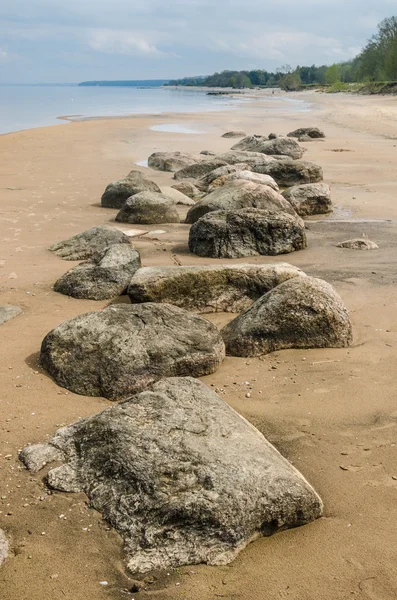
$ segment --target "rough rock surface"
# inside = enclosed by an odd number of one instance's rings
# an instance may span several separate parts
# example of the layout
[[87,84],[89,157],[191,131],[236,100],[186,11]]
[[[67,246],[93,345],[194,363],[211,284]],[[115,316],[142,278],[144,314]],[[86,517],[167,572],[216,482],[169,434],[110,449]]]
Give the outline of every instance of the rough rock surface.
[[7,559],[8,555],[9,546],[7,538],[3,530],[1,528],[0,531],[0,568],[6,559]]
[[53,446],[43,443],[45,444],[40,444],[30,445],[26,447],[19,452],[19,458],[32,473],[37,473],[49,463],[62,460],[63,456],[59,450]]
[[120,209],[128,198],[138,193],[147,191],[152,192],[159,192],[161,191],[158,185],[149,179],[138,177],[130,178],[128,175],[126,178],[110,183],[106,188],[101,200],[101,204],[103,207]]
[[217,153],[209,150],[203,150],[199,153],[202,155],[211,156],[215,156],[216,154]]
[[234,165],[238,163],[242,163],[247,165],[255,171],[254,167],[264,167],[276,162],[277,161],[273,157],[267,156],[258,152],[238,151],[229,150],[229,151],[218,155],[215,157],[231,165]]
[[254,138],[250,143],[247,138],[232,146],[231,150],[245,150],[257,152],[269,155],[283,155],[291,157],[293,159],[300,159],[303,155],[302,149],[296,141],[292,139],[284,137],[277,137],[270,140],[265,138]]
[[119,222],[134,224],[150,224],[173,223],[179,223],[180,219],[176,209],[174,200],[160,193],[148,192],[142,192],[127,199],[123,206],[116,216],[115,220]]
[[106,249],[104,253],[87,262],[81,264],[71,269],[58,279],[54,286],[54,291],[79,299],[101,300],[114,298],[122,294],[126,289],[132,276],[141,265],[139,253],[131,245],[119,244]]
[[91,505],[123,536],[130,571],[140,573],[198,563],[224,565],[232,561],[245,546],[259,536],[268,536],[280,530],[303,525],[321,516],[323,507],[321,500],[309,483],[266,439],[259,431],[234,411],[216,394],[201,382],[190,378],[168,378],[158,382],[150,389],[123,402],[57,431],[48,444],[64,452],[64,465],[49,472],[49,483],[58,489],[78,489],[87,493]]
[[347,309],[342,300],[331,285],[320,279],[306,276],[293,278],[275,287],[222,329],[222,333],[228,354],[232,356],[256,356],[284,349],[299,348],[348,347],[352,340],[352,328]]
[[323,172],[321,167],[311,162],[287,158],[279,161],[273,159],[272,161],[266,164],[253,166],[252,169],[254,172],[267,174],[273,177],[278,184],[283,187],[287,187],[309,183],[316,183],[323,180]]
[[175,204],[180,205],[190,206],[194,205],[195,201],[185,194],[172,186],[162,186],[162,194],[175,203]]
[[232,150],[251,151],[256,151],[256,147],[258,147],[262,142],[267,141],[269,138],[265,136],[256,134],[254,135],[246,136],[232,147]]
[[237,179],[233,181],[228,182],[223,186],[217,188],[189,209],[186,218],[186,223],[194,223],[203,216],[209,212],[222,210],[227,211],[232,210],[232,211],[244,208],[250,208],[271,209],[286,212],[299,219],[290,203],[278,192],[266,185],[257,184],[249,181]]
[[184,180],[186,181],[181,181],[174,184],[171,187],[187,196],[193,200],[196,200],[201,198],[203,194],[192,182]]
[[337,247],[343,248],[347,248],[357,250],[368,250],[379,249],[378,245],[374,242],[365,238],[357,238],[355,239],[347,240],[338,244],[337,243]]
[[307,136],[311,138],[325,138],[325,133],[318,128],[314,127],[303,127],[305,128],[300,128],[289,133],[287,137],[293,137],[298,138],[303,136]]
[[212,159],[207,161],[203,161],[193,165],[184,168],[174,173],[174,177],[176,180],[191,179],[197,179],[218,168],[227,164],[225,161],[221,160],[216,157]]
[[[237,173],[243,170],[249,170],[249,166],[245,164],[238,163],[234,165],[225,164],[226,165],[213,170],[203,176],[195,181],[195,185],[202,193],[208,192],[209,187],[213,184],[219,186],[223,185],[227,178],[229,174]],[[220,183],[215,184],[216,180]]]
[[235,131],[230,131],[225,133],[220,137],[224,138],[241,138],[246,137],[246,133],[243,131],[233,130]]
[[305,248],[307,244],[305,231],[295,217],[284,212],[276,212],[251,208],[233,211],[216,211],[208,213],[192,225],[189,234],[189,248],[192,253],[202,256],[216,258],[238,258],[259,255],[277,255],[291,252]]
[[203,318],[171,305],[147,303],[132,305],[112,305],[101,311],[84,314],[63,323],[51,331],[43,340],[40,359],[42,365],[58,384],[78,394],[118,399],[142,390],[162,377],[191,375],[197,377],[215,372],[224,358],[224,346],[218,331],[214,325]]
[[89,259],[103,253],[106,249],[116,244],[126,244],[130,245],[130,241],[129,237],[119,230],[113,227],[107,226],[97,226],[55,244],[49,247],[50,250],[63,259],[73,261]]
[[148,166],[157,170],[171,172],[175,172],[185,167],[198,163],[201,159],[191,154],[180,152],[154,152],[148,159]]
[[[259,184],[269,186],[277,192],[279,192],[279,186],[271,176],[253,172],[249,170],[238,170],[235,172],[227,175],[222,178],[225,182],[235,180],[246,180],[256,184]],[[219,187],[220,183],[219,178],[214,180],[209,188],[211,191],[211,185]]]
[[13,305],[0,305],[0,325],[1,325],[10,320],[18,316],[23,312],[21,308],[17,306]]
[[128,288],[128,294],[132,303],[153,302],[169,303],[186,309],[202,313],[219,312],[241,312],[272,288],[293,277],[305,275],[300,269],[286,263],[274,263],[272,264],[241,264],[198,266],[180,266],[148,267],[139,269],[133,277]]
[[283,192],[284,198],[289,201],[297,213],[302,217],[319,214],[324,214],[332,212],[331,192],[329,185],[322,183],[318,183],[314,184],[305,184],[291,187]]

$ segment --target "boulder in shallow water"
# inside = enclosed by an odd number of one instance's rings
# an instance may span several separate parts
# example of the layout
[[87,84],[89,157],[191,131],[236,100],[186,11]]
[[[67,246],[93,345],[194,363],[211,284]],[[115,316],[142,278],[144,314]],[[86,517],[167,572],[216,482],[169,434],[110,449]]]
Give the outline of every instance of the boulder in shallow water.
[[124,540],[130,571],[144,573],[152,570],[173,568],[184,565],[203,563],[214,565],[227,565],[255,538],[308,523],[321,516],[323,508],[321,500],[309,483],[266,439],[260,432],[232,409],[214,392],[201,382],[191,378],[165,378],[147,390],[103,411],[57,431],[48,444],[64,453],[64,464],[49,471],[48,480],[55,489],[86,492],[92,507],[117,530]]
[[112,305],[101,311],[84,314],[64,322],[49,333],[42,342],[40,361],[44,368],[60,386],[78,394],[90,396],[103,396],[113,400],[122,398],[142,390],[163,377],[189,375],[198,377],[216,372],[224,357],[224,346],[217,327],[203,318],[171,305],[147,303],[131,305],[122,304]]
[[326,214],[332,212],[331,191],[330,186],[324,183],[311,183],[292,187],[287,189],[283,193],[284,198],[290,202],[297,214],[303,217],[320,214]]
[[157,170],[171,172],[175,172],[185,167],[198,163],[201,159],[194,155],[177,151],[178,152],[156,152],[151,155],[148,160],[148,166]]
[[212,160],[204,161],[198,163],[184,168],[178,171],[174,175],[175,180],[191,179],[197,179],[218,168],[226,165],[226,162],[218,159],[215,156]]
[[73,261],[90,259],[98,254],[102,255],[105,250],[115,244],[126,244],[130,245],[130,238],[118,229],[108,226],[97,226],[50,246],[49,250],[53,252],[58,256],[65,260]]
[[119,296],[125,291],[132,277],[141,264],[139,252],[131,246],[124,244],[112,246],[104,251],[102,255],[98,255],[90,261],[81,264],[71,269],[58,279],[54,286],[54,291],[79,299],[104,300]]
[[306,235],[304,229],[297,219],[291,215],[280,211],[273,211],[250,208],[233,211],[214,211],[205,215],[192,225],[189,234],[189,248],[192,253],[200,256],[216,258],[239,258],[258,255],[275,255],[288,253],[305,248],[307,244]]
[[312,139],[325,138],[325,133],[318,128],[314,127],[302,127],[304,128],[299,128],[287,134],[288,137],[292,137],[299,138],[303,136],[306,136],[312,138]]
[[142,192],[127,199],[124,205],[116,216],[116,221],[131,224],[150,224],[173,223],[179,223],[180,219],[176,208],[174,200],[160,193],[148,192]]
[[4,563],[8,556],[9,546],[8,540],[3,530],[1,528],[0,530],[0,567],[1,567],[3,563]]
[[202,313],[221,312],[240,312],[248,307],[255,301],[274,287],[293,277],[305,275],[300,269],[286,263],[273,263],[271,264],[240,264],[222,265],[147,267],[139,269],[132,278],[127,292],[132,303],[154,302],[169,303],[186,309]]
[[121,209],[128,198],[143,191],[156,192],[161,192],[159,186],[154,182],[145,178],[130,178],[128,177],[111,183],[107,186],[103,195],[102,194],[101,203],[102,207]]
[[378,245],[374,242],[365,238],[356,238],[348,240],[338,243],[337,247],[341,248],[345,248],[357,250],[368,250],[379,249]]
[[9,321],[20,315],[23,312],[21,308],[17,306],[13,305],[0,305],[0,325],[2,325],[8,321]]
[[224,327],[221,332],[224,339],[228,355],[244,357],[257,356],[284,349],[297,348],[337,348],[350,346],[352,339],[352,328],[348,312],[342,300],[331,285],[320,279],[306,276],[293,278],[272,289],[244,312]]
[[244,208],[252,208],[269,209],[287,212],[296,218],[299,219],[291,205],[281,194],[270,187],[266,185],[257,184],[250,181],[237,179],[228,182],[224,185],[215,189],[189,209],[186,218],[186,223],[194,223],[200,218],[209,212],[222,210],[226,211],[237,210]]
[[252,169],[254,172],[266,174],[272,176],[277,183],[283,187],[287,187],[309,183],[316,183],[323,180],[323,172],[321,167],[311,162],[300,160],[293,160],[289,157],[282,160],[273,159],[269,163],[253,166]]

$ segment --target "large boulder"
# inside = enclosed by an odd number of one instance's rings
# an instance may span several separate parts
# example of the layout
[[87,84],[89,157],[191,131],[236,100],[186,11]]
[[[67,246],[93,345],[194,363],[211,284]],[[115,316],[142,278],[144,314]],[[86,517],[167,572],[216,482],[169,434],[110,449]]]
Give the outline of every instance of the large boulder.
[[253,166],[252,169],[255,172],[270,175],[281,187],[287,187],[309,183],[316,183],[323,180],[323,172],[321,167],[311,162],[299,160],[293,160],[289,157],[282,160],[273,160],[265,164]]
[[190,310],[197,311],[201,313],[220,312],[241,312],[272,288],[293,277],[304,274],[300,269],[286,263],[275,263],[271,264],[236,264],[228,265],[144,267],[138,270],[132,278],[127,291],[132,303],[153,302],[169,303]]
[[259,184],[271,187],[271,188],[277,192],[279,192],[279,187],[275,180],[271,176],[263,174],[257,173],[251,172],[253,171],[242,169],[244,170],[236,170],[236,172],[232,172],[227,175],[219,177],[212,182],[208,189],[209,192],[213,191],[213,188],[223,185],[229,181],[238,180],[244,180],[249,181],[255,184]]
[[180,221],[174,200],[160,193],[150,192],[143,192],[128,198],[121,209],[116,216],[115,220],[119,222],[134,224],[150,224],[173,223],[179,223]]
[[206,161],[202,161],[196,164],[188,166],[174,173],[174,179],[178,180],[191,179],[197,179],[218,168],[226,165],[227,163],[224,161],[216,158],[215,156],[213,159]]
[[244,208],[250,208],[271,209],[280,211],[284,211],[298,218],[290,203],[278,192],[266,185],[257,184],[246,180],[241,180],[237,179],[217,188],[189,209],[186,218],[186,223],[194,223],[203,216],[209,212],[222,210],[227,211],[232,211]]
[[193,200],[200,199],[202,196],[202,192],[190,181],[185,180],[176,183],[171,186],[172,188],[188,197]]
[[243,170],[249,170],[249,166],[245,164],[238,163],[234,165],[227,164],[211,171],[201,177],[195,181],[195,185],[197,189],[204,193],[213,185],[215,181],[219,181],[219,186],[223,185],[229,175],[232,174],[237,173]]
[[254,135],[246,136],[233,146],[231,150],[252,151],[256,151],[256,149],[263,141],[267,141],[269,139],[265,136],[256,134]]
[[340,297],[331,285],[320,279],[306,276],[290,279],[271,290],[235,319],[226,325],[221,332],[225,342],[227,355],[244,357],[261,355],[284,349],[303,348],[348,347],[352,341],[352,328],[347,309]]
[[101,311],[84,314],[67,321],[55,328],[44,338],[41,348],[40,363],[59,385],[79,394],[90,396],[102,396],[112,399],[118,399],[142,390],[162,377],[191,375],[197,377],[215,372],[224,358],[224,346],[218,331],[214,325],[203,318],[171,305],[147,303],[132,305],[112,305]]
[[[308,482],[266,439],[259,431],[231,408],[213,391],[201,382],[191,378],[168,378],[158,382],[149,389],[101,412],[58,430],[47,445],[64,454],[62,464],[48,471],[48,482],[51,487],[63,492],[82,491],[86,493],[92,506],[114,527],[123,538],[130,571],[139,573],[201,563],[224,565],[232,561],[245,546],[259,536],[268,536],[282,530],[303,525],[322,515],[322,501]],[[30,456],[34,455],[37,446],[30,446]]]
[[246,133],[243,131],[234,130],[225,133],[220,137],[225,138],[242,138],[246,136]]
[[289,138],[290,137],[301,138],[299,137],[307,136],[313,139],[324,138],[325,138],[325,133],[318,128],[314,127],[302,127],[304,128],[299,128],[287,134]]
[[148,159],[148,166],[157,170],[171,172],[175,172],[183,168],[197,163],[201,161],[201,159],[194,155],[177,151],[178,152],[154,152]]
[[102,196],[101,201],[102,208],[103,207],[120,209],[128,198],[143,191],[157,192],[161,192],[159,186],[154,182],[144,177],[140,172],[132,171],[127,177],[110,183],[106,188]]
[[293,159],[300,159],[303,155],[303,151],[299,144],[295,140],[284,137],[277,137],[270,140],[265,138],[254,137],[251,142],[247,138],[232,146],[231,150],[245,150],[257,152],[269,155],[283,155],[291,157]]
[[54,286],[54,291],[79,299],[105,300],[119,296],[125,291],[131,278],[141,265],[139,252],[131,246],[124,244],[112,246],[104,251],[102,255],[98,255],[94,258],[73,268],[60,277]]
[[280,211],[276,212],[252,208],[233,211],[214,211],[205,215],[192,225],[189,234],[189,248],[192,253],[200,256],[216,258],[238,258],[259,255],[275,255],[288,253],[305,248],[307,243],[304,227],[291,215]]
[[330,186],[324,183],[318,183],[314,184],[305,184],[291,187],[283,192],[284,199],[288,200],[297,213],[302,217],[332,212],[332,207]]
[[90,259],[98,255],[102,255],[105,250],[113,245],[126,244],[130,245],[130,238],[118,229],[108,226],[97,226],[50,246],[49,250],[53,252],[58,256],[65,260],[73,261]]
[[259,152],[242,151],[230,150],[230,151],[217,155],[216,158],[227,163],[227,164],[234,165],[240,163],[248,165],[252,170],[256,170],[256,167],[264,167],[276,162],[275,158],[265,155]]
[[21,308],[15,305],[0,305],[0,325],[2,325],[8,321],[9,321],[20,315],[23,312]]
[[162,194],[175,203],[175,204],[180,205],[190,206],[194,205],[195,201],[188,196],[182,192],[176,189],[172,186],[162,186]]
[[0,568],[8,556],[9,546],[9,544],[6,536],[3,530],[1,528],[0,531]]

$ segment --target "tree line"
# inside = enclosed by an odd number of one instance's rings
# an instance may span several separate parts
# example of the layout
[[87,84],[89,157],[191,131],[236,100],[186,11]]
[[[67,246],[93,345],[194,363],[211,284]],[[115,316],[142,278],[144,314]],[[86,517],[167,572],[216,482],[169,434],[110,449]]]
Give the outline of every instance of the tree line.
[[372,36],[358,56],[349,61],[335,63],[331,65],[313,66],[299,66],[293,69],[287,64],[273,72],[259,69],[247,71],[237,71],[227,70],[208,76],[189,77],[170,81],[167,85],[244,88],[263,87],[280,87],[286,90],[296,90],[302,86],[315,85],[324,85],[337,86],[341,84],[360,82],[388,82],[397,80],[397,16],[384,19],[378,26],[376,34]]

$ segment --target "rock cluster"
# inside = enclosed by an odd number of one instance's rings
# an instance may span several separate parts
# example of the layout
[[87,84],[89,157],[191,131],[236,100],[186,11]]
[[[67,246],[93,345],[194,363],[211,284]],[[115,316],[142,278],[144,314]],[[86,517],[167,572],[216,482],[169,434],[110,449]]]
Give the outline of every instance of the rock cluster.
[[173,223],[179,223],[180,219],[173,200],[163,194],[155,192],[141,192],[127,199],[123,206],[116,216],[116,221],[131,224],[150,224]]
[[146,176],[139,171],[133,170],[124,178],[110,183],[106,188],[102,196],[101,201],[102,207],[115,208],[120,209],[128,198],[138,193],[147,191],[152,192],[161,192],[159,186],[154,182],[146,178]]

